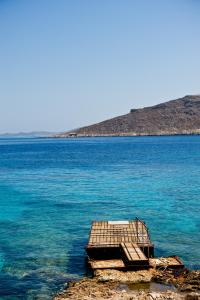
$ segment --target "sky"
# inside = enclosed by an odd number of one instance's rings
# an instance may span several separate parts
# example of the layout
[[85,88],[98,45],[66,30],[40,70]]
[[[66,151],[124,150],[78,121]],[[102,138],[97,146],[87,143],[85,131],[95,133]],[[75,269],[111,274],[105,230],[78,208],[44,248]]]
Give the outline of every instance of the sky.
[[200,93],[200,0],[33,0],[0,0],[0,133],[8,132],[33,131],[45,130],[50,131],[64,131],[104,120],[119,115],[128,113],[130,109],[148,106],[187,95]]

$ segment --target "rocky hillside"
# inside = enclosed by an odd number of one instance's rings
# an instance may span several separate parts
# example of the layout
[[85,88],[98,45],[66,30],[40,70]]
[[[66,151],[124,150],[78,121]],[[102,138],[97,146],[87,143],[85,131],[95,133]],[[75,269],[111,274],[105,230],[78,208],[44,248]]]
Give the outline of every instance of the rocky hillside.
[[78,130],[57,135],[56,137],[81,136],[119,136],[152,135],[195,134],[200,134],[200,95],[188,95],[188,96],[149,107],[138,109],[131,109],[129,113],[124,115],[120,116],[95,124],[77,129]]

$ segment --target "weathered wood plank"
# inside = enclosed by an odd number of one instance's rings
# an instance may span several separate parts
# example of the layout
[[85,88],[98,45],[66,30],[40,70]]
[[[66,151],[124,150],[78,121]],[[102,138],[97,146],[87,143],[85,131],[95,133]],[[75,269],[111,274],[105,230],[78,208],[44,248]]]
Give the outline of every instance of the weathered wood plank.
[[124,255],[125,255],[125,260],[129,262],[127,263],[134,263],[141,262],[148,263],[148,259],[147,258],[138,246],[139,245],[129,242],[131,243],[121,243],[120,245]]

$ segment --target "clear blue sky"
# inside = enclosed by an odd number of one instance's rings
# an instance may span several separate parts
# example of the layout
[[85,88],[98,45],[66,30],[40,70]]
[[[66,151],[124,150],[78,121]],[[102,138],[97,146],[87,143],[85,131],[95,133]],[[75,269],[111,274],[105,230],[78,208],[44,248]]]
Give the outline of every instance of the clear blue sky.
[[127,113],[131,108],[147,106],[189,94],[200,94],[200,0],[42,0],[0,0],[0,132],[10,132],[40,130],[61,131],[71,129],[122,114]]

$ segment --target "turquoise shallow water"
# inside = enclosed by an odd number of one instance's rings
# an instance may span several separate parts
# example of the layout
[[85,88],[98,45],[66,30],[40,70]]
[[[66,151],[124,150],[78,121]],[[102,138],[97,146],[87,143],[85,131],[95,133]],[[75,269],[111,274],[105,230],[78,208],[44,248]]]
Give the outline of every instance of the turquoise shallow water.
[[156,248],[156,255],[167,255],[176,254],[181,256],[187,266],[199,269],[200,251],[200,144],[200,136],[177,136],[172,137],[89,138],[77,139],[0,139],[0,296],[0,300],[37,299],[51,299],[52,295],[68,280],[81,276],[85,273],[84,262],[84,247],[87,241],[90,224],[91,220],[110,219],[130,219],[136,216],[146,221]]

